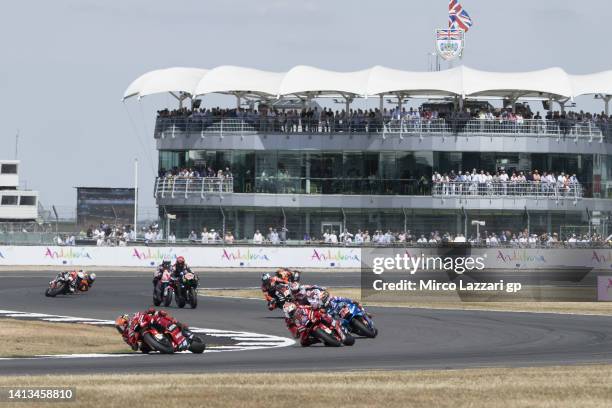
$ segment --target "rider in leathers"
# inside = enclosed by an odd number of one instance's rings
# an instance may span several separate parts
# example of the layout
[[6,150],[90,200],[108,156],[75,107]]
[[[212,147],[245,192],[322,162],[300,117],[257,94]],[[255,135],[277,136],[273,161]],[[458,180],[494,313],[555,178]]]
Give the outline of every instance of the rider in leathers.
[[309,336],[308,325],[313,319],[318,319],[325,322],[327,325],[332,326],[335,324],[334,319],[322,310],[306,305],[299,305],[293,302],[287,302],[283,307],[283,309],[287,326],[294,338],[299,339],[301,345],[305,347],[309,346],[320,341]]
[[[165,324],[174,324],[180,328],[186,338],[190,338],[193,334],[188,330],[188,326],[178,321],[163,310],[157,310],[153,308],[149,308],[147,311],[134,313],[132,316],[125,314],[117,318],[115,322],[115,327],[122,336],[123,340],[135,351],[138,350],[141,340],[139,331],[135,329],[138,325],[142,315],[147,314],[153,319],[158,319],[164,321]],[[188,348],[188,344],[184,344],[184,349]]]

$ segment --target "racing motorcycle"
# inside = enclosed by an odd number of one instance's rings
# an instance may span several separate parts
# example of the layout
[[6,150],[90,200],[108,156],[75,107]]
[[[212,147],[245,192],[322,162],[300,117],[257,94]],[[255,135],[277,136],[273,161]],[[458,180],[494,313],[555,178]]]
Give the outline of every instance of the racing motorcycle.
[[181,280],[177,282],[177,290],[175,296],[176,303],[179,308],[183,308],[188,303],[193,310],[197,307],[197,294],[198,278],[196,274],[190,271],[184,273]]
[[282,308],[286,302],[294,300],[293,299],[292,293],[289,285],[287,284],[277,283],[273,289],[271,295],[273,299],[268,302],[268,309],[273,310],[276,308]]
[[347,302],[340,302],[330,301],[327,306],[327,312],[332,316],[339,320],[343,328],[348,332],[369,338],[374,338],[378,335],[378,330],[375,326],[371,318],[363,308],[359,307],[358,303],[353,301]]
[[339,347],[343,345],[351,346],[355,343],[355,338],[345,331],[339,321],[334,318],[321,309],[317,309],[307,308],[307,314],[306,321],[302,321],[301,325],[306,332],[302,334],[318,341],[323,342],[326,347]]
[[54,297],[60,294],[67,294],[71,293],[71,285],[74,279],[76,279],[76,272],[60,272],[54,279],[49,282],[49,286],[45,292],[45,296],[50,297]]
[[169,270],[165,269],[154,290],[153,295],[153,302],[155,306],[159,306],[163,302],[166,307],[170,306],[172,301],[175,290],[175,280],[172,276]]
[[171,320],[164,317],[152,317],[148,314],[142,314],[134,330],[138,332],[139,336],[139,347],[140,351],[146,354],[152,351],[156,351],[165,354],[170,354],[186,350],[198,354],[203,353],[205,349],[205,344],[202,338],[188,330],[182,330]]

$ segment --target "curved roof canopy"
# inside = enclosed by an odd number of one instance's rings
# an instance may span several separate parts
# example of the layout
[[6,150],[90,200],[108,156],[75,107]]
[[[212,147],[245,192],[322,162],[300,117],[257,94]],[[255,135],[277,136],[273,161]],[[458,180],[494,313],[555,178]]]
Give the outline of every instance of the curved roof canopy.
[[176,67],[151,71],[140,76],[129,85],[124,94],[123,99],[135,96],[141,97],[152,94],[169,92],[186,93],[192,95],[195,88],[208,71],[207,69],[191,68]]
[[270,95],[276,97],[285,73],[270,72],[247,68],[232,66],[220,66],[209,71],[199,82],[196,86],[193,93],[195,95],[200,95],[212,93],[236,93],[262,95]]
[[385,95],[416,96],[427,96],[504,97],[512,98],[529,97],[564,99],[587,94],[597,94],[612,95],[612,70],[586,75],[569,75],[559,67],[527,72],[491,72],[477,70],[463,66],[437,72],[411,72],[376,66],[365,70],[350,72],[337,72],[306,66],[296,66],[284,74],[234,66],[221,66],[210,70],[191,68],[170,68],[148,72],[131,83],[124,95],[124,99],[134,96],[140,97],[156,93],[169,92],[179,92],[193,96],[217,93],[279,97],[286,95],[310,97],[327,96],[340,96],[347,97]]

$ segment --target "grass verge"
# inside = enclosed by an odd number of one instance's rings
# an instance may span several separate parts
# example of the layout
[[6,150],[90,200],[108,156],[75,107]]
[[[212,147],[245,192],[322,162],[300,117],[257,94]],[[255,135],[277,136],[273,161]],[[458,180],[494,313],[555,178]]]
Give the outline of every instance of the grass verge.
[[[523,312],[561,313],[576,314],[612,315],[612,302],[516,302],[465,302],[458,300],[429,300],[415,297],[415,301],[395,301],[367,299],[362,302],[367,306],[440,309],[477,310]],[[203,296],[213,296],[263,299],[260,289],[242,289],[212,290],[200,289],[199,294]],[[334,295],[347,297],[357,300],[361,300],[361,290],[357,288],[337,288],[329,287],[329,291]]]
[[118,353],[131,352],[130,348],[125,344],[114,328],[93,326],[82,324],[56,323],[11,319],[0,319],[0,336],[3,340],[0,350],[0,357],[21,357],[48,354],[99,353]]
[[[366,407],[481,407],[496,408],[501,407],[586,408],[611,406],[612,400],[609,385],[612,380],[612,365],[521,368],[485,368],[454,370],[342,372],[338,373],[312,373],[272,374],[268,373],[236,374],[112,375],[0,377],[0,386],[46,386],[76,387],[76,402],[52,404],[55,407],[94,407],[157,406],[162,400],[164,406],[231,407],[270,407],[271,399],[304,406],[328,407],[337,406]],[[27,405],[13,404],[22,407]]]

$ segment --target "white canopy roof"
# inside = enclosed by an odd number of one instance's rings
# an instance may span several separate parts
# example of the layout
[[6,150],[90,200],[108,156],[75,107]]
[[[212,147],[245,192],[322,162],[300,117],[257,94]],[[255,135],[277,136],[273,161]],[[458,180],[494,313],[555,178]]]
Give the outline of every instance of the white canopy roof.
[[612,95],[612,70],[592,74],[584,75],[570,75],[570,80],[574,94],[576,95],[597,94]]
[[229,93],[264,94],[277,96],[282,81],[286,73],[278,73],[234,66],[220,66],[209,71],[199,82],[195,88],[193,95],[200,95],[212,93]]
[[476,70],[463,66],[436,72],[418,72],[404,71],[378,66],[365,70],[350,72],[337,72],[306,66],[296,66],[284,74],[234,66],[221,66],[211,70],[192,68],[170,68],[148,72],[131,83],[124,95],[124,99],[134,96],[140,97],[156,93],[169,92],[181,92],[194,96],[217,93],[265,95],[275,97],[286,95],[329,96],[367,96],[400,94],[405,96],[418,95],[455,95],[479,97],[536,97],[562,99],[587,94],[612,94],[612,70],[586,75],[569,75],[559,67],[527,72],[492,72]]
[[151,71],[142,75],[132,82],[125,91],[123,99],[135,96],[141,97],[152,94],[170,92],[181,92],[188,93],[192,95],[195,88],[200,81],[208,71],[207,69],[191,68],[176,67]]

